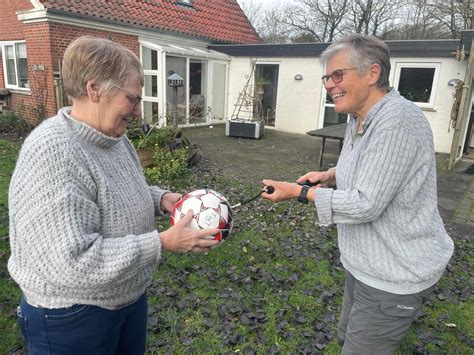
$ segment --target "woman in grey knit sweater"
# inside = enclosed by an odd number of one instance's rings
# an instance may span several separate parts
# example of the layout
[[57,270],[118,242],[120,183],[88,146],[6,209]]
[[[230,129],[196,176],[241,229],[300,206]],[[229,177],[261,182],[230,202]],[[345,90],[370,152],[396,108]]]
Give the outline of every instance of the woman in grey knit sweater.
[[342,354],[393,354],[421,307],[424,299],[442,275],[453,252],[453,242],[446,232],[437,208],[436,170],[434,149],[431,129],[420,108],[389,87],[390,60],[388,46],[374,37],[355,34],[341,39],[328,47],[321,58],[328,74],[322,77],[326,90],[335,102],[335,111],[350,114],[343,148],[336,168],[323,172],[310,172],[297,179],[300,183],[308,181],[319,184],[312,188],[292,183],[264,180],[263,184],[275,187],[274,193],[261,195],[274,202],[295,198],[302,202],[314,202],[321,225],[337,224],[341,261],[346,271],[346,278],[342,310],[338,330],[338,339],[343,347]]
[[124,47],[107,39],[80,37],[66,49],[62,68],[65,92],[73,99],[73,105],[60,110],[56,116],[45,121],[33,131],[23,144],[11,181],[9,198],[11,256],[8,263],[8,270],[23,292],[18,318],[29,352],[35,354],[140,354],[145,352],[147,314],[146,288],[150,283],[162,250],[181,252],[206,252],[218,242],[207,238],[219,231],[215,229],[195,231],[187,227],[192,217],[192,212],[171,228],[160,233],[155,228],[155,214],[170,212],[180,195],[146,184],[136,152],[125,135],[127,123],[134,117],[140,116],[140,105],[144,76],[138,57]]

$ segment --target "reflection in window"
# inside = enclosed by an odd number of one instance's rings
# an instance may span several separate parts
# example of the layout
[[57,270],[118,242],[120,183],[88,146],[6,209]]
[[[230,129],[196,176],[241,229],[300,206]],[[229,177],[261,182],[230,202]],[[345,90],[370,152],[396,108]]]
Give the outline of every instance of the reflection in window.
[[180,4],[190,6],[192,6],[192,0],[177,0],[177,3]]
[[144,91],[145,91],[144,95],[148,97],[158,97],[158,80],[157,75],[145,75],[144,78]]
[[143,46],[142,49],[142,61],[143,69],[146,70],[158,70],[157,51]]
[[400,68],[400,77],[398,86],[398,90],[402,96],[413,102],[425,103],[429,103],[433,87],[435,68]]
[[144,101],[143,104],[143,116],[144,122],[148,123],[149,124],[153,124],[157,122],[159,118],[159,106],[157,102],[152,102]]

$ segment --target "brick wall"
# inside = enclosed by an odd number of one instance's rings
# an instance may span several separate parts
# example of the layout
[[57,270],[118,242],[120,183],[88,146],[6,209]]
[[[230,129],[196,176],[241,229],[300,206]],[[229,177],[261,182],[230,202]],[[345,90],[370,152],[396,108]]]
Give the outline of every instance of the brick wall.
[[[7,1],[5,6],[0,13],[0,40],[25,40],[28,58],[28,71],[30,88],[29,92],[12,91],[12,109],[25,118],[32,124],[36,125],[41,117],[49,117],[55,115],[58,109],[56,99],[54,81],[54,73],[59,72],[60,64],[65,49],[75,38],[85,35],[108,38],[125,46],[139,56],[139,45],[137,36],[128,35],[112,32],[92,29],[51,22],[45,22],[25,24],[17,20],[16,11],[32,8],[30,2],[21,0],[17,1]],[[0,88],[5,86],[3,66],[0,66]],[[0,0],[2,6],[6,2]],[[0,52],[0,61],[2,60]]]
[[[0,3],[1,10],[0,11],[0,41],[23,40],[24,39],[24,26],[17,18],[16,12],[18,11],[27,10],[33,8],[29,0],[1,0]],[[12,105],[20,108],[24,107],[23,101],[28,102],[30,98],[26,97],[17,97],[17,95],[12,95]],[[5,82],[3,70],[3,61],[2,52],[0,49],[0,88],[5,88]]]
[[23,33],[23,25],[17,18],[16,12],[31,9],[33,8],[30,1],[26,0],[0,0],[0,41],[13,40],[20,40],[24,38]]

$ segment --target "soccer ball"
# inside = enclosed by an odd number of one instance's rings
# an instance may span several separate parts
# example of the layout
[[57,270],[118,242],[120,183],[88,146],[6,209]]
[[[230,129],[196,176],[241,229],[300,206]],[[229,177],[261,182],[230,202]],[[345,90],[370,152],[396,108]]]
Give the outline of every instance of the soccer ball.
[[214,236],[214,240],[222,240],[226,238],[230,235],[233,225],[232,210],[226,198],[216,191],[209,189],[198,189],[185,194],[174,206],[171,216],[171,224],[173,225],[183,218],[189,209],[194,210],[194,216],[190,223],[190,227],[197,230],[211,228],[219,228],[223,230]]

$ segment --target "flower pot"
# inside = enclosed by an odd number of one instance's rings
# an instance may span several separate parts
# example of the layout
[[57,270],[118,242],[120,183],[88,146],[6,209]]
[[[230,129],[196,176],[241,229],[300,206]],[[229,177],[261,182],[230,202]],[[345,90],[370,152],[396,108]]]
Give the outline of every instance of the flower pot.
[[153,157],[155,149],[151,147],[151,148],[138,149],[137,152],[142,167],[147,167],[151,165],[153,165]]

